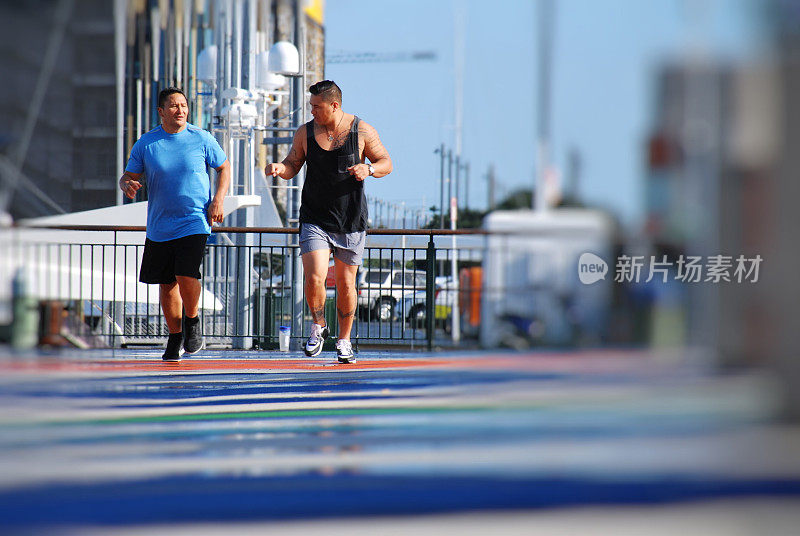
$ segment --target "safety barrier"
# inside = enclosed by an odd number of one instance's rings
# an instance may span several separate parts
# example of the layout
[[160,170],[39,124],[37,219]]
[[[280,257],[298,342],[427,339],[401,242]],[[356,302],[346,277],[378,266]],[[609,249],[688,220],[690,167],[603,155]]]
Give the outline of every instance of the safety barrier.
[[[121,226],[55,226],[47,228],[17,228],[4,231],[0,281],[24,276],[27,295],[49,303],[50,324],[78,338],[92,337],[111,345],[162,344],[168,332],[160,310],[159,287],[137,282],[144,241],[144,228]],[[476,337],[475,303],[480,303],[480,284],[469,283],[483,260],[483,231],[371,229],[357,281],[358,307],[352,333],[353,344],[399,344],[431,348],[452,344],[453,312],[465,309],[463,336]],[[217,228],[211,233],[203,263],[203,292],[199,303],[207,344],[239,348],[277,349],[279,326],[290,326],[295,349],[307,335],[310,316],[305,300],[296,228]],[[327,343],[331,348],[337,332],[336,292],[331,270],[327,281],[325,315],[333,336]],[[62,304],[64,321],[53,323],[53,302]],[[463,274],[452,276],[454,267]]]

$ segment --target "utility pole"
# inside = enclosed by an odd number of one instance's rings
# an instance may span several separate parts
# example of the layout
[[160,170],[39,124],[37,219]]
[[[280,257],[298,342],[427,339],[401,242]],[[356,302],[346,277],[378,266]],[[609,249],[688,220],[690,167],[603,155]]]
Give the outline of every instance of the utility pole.
[[464,164],[465,178],[464,201],[465,210],[469,210],[469,176],[470,166],[468,162]]
[[[453,164],[454,160],[453,155],[453,151],[450,149],[447,156],[448,160],[447,182],[448,184],[448,193],[447,197],[449,202],[452,198],[453,190]],[[443,224],[443,228],[445,228]]]
[[488,197],[487,202],[487,207],[489,211],[495,210],[495,198],[496,180],[495,173],[494,164],[490,164],[487,176],[488,185],[487,186],[487,193]]
[[544,193],[546,180],[545,175],[549,167],[550,119],[550,100],[552,45],[552,32],[554,21],[554,5],[553,0],[539,0],[538,5],[538,91],[537,122],[538,126],[537,141],[537,172],[533,195],[532,208],[539,211],[546,210],[547,206]]
[[440,154],[440,228],[444,230],[444,170],[445,148],[443,142],[440,147],[433,152]]
[[457,208],[460,201],[460,185],[462,165],[460,160],[460,156],[456,153],[455,162],[455,190],[456,206]]

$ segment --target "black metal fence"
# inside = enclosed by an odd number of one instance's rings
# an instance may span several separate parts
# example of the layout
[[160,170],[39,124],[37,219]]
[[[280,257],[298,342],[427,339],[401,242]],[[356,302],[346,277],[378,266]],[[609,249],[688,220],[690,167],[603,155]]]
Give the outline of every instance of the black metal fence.
[[[40,299],[60,302],[74,324],[113,345],[162,344],[168,330],[161,314],[158,286],[137,283],[144,239],[144,228],[112,226],[60,226],[51,228],[52,239],[41,239],[42,230],[20,230],[7,252],[5,276],[12,277],[23,267],[29,291]],[[470,236],[471,244],[455,245],[447,235],[481,235],[481,231],[376,230],[369,230],[371,237],[357,279],[357,313],[352,332],[353,344],[397,344],[429,347],[450,343],[454,311],[458,303],[458,269],[480,265],[484,249],[481,236]],[[310,315],[305,300],[296,229],[278,228],[216,228],[209,240],[203,264],[203,292],[199,303],[207,344],[239,348],[277,349],[280,326],[290,326],[295,348],[308,334]],[[326,285],[325,316],[335,340],[338,328],[336,309],[337,291],[333,282],[332,267]],[[39,239],[26,239],[28,233],[40,233]],[[478,289],[461,289],[461,302],[465,294]],[[465,336],[477,335],[477,331],[464,330]]]

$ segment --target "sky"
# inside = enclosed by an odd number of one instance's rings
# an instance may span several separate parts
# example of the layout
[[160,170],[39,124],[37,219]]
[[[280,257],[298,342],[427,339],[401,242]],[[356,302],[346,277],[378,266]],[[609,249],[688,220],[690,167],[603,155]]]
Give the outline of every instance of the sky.
[[[462,10],[465,30],[464,51],[462,157],[470,166],[468,201],[471,208],[487,208],[487,169],[494,164],[498,184],[498,199],[517,188],[533,186],[535,178],[537,77],[536,50],[536,2],[519,0],[328,0],[324,9],[327,52],[388,52],[434,51],[436,61],[328,64],[325,75],[338,83],[343,90],[343,108],[375,126],[393,159],[394,173],[367,183],[368,195],[416,209],[440,204],[439,157],[433,152],[441,144],[455,148],[455,10]],[[743,0],[556,0],[551,85],[551,162],[563,177],[569,151],[577,151],[582,162],[577,194],[585,203],[612,211],[626,227],[635,229],[644,218],[644,148],[654,115],[654,80],[660,66],[700,51],[707,59],[732,63],[754,62],[767,51],[757,1]]]

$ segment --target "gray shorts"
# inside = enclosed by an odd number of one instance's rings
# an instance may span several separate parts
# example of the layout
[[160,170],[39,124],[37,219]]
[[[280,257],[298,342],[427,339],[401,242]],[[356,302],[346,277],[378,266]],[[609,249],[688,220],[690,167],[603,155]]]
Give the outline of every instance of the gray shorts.
[[346,233],[328,232],[316,225],[302,222],[300,229],[300,249],[302,254],[321,249],[327,249],[332,250],[335,258],[348,265],[361,265],[366,241],[366,231]]

